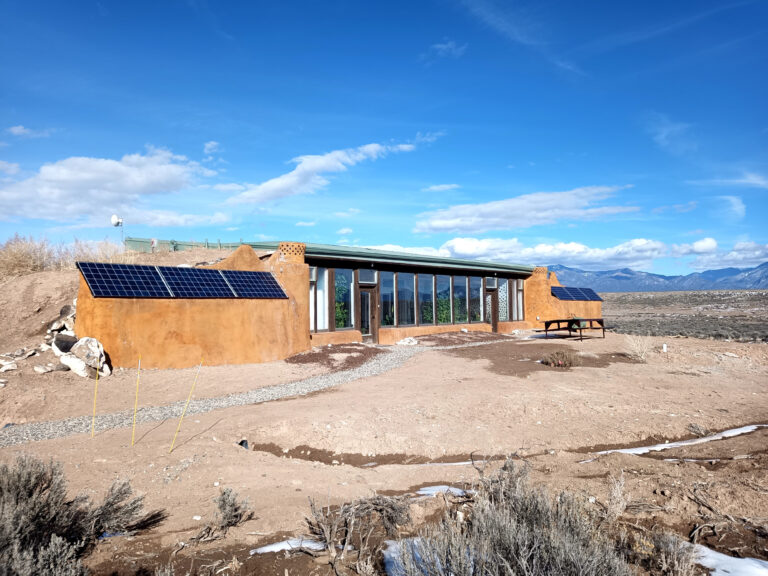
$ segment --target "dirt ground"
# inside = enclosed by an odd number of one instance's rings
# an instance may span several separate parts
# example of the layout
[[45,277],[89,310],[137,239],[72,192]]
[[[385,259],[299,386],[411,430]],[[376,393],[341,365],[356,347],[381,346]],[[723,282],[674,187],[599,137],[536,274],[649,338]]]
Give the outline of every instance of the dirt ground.
[[[734,438],[640,456],[624,454],[595,455],[604,448],[646,445],[693,437],[689,424],[716,432],[749,424],[768,424],[768,344],[651,336],[645,363],[629,358],[632,348],[627,336],[609,333],[606,338],[541,338],[539,333],[525,332],[512,337],[484,336],[484,345],[443,350],[434,347],[478,342],[477,334],[425,338],[425,346],[403,364],[379,375],[362,378],[307,396],[198,414],[185,419],[173,453],[168,452],[177,422],[169,420],[138,426],[133,448],[129,428],[0,448],[0,461],[9,462],[22,452],[62,461],[71,490],[100,499],[115,478],[128,479],[150,509],[165,508],[170,516],[160,527],[137,537],[118,536],[102,540],[87,563],[98,574],[138,574],[171,560],[181,566],[215,564],[226,574],[329,574],[329,568],[305,556],[285,558],[283,554],[250,555],[255,547],[304,533],[309,496],[331,505],[376,493],[411,493],[421,486],[471,483],[478,474],[466,461],[471,454],[501,458],[511,454],[530,463],[533,480],[553,492],[565,489],[593,498],[595,508],[607,503],[611,478],[624,477],[628,508],[622,520],[642,526],[665,525],[686,537],[698,525],[701,541],[725,554],[768,558],[768,428]],[[3,423],[58,419],[91,413],[93,382],[64,373],[34,374],[29,366],[45,359],[29,358],[21,371],[0,375],[9,382],[0,392],[0,415]],[[317,349],[291,360],[259,365],[202,367],[196,396],[215,396],[357,366],[374,354],[353,346]],[[215,543],[193,546],[189,541],[215,514],[214,497],[227,486],[248,499],[256,516]],[[160,405],[184,399],[195,370],[153,370],[142,374],[144,405]],[[124,370],[100,383],[99,410],[116,411],[132,409],[136,370]],[[34,326],[35,308],[48,297],[51,311],[59,305],[51,296],[37,295],[15,312],[25,326]],[[578,365],[568,369],[547,367],[536,361],[557,350],[570,351]],[[22,346],[23,326],[6,348]],[[437,498],[417,503],[428,508]],[[250,449],[237,445],[245,437]]]

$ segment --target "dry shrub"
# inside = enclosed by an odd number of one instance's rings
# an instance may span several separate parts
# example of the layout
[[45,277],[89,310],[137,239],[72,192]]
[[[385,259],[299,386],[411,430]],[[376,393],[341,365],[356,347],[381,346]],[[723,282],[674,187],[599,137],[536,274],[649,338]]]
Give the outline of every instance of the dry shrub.
[[548,366],[559,368],[568,368],[577,365],[577,358],[571,351],[565,350],[559,350],[549,354],[542,359],[541,363]]
[[533,488],[528,484],[527,469],[508,461],[496,475],[482,479],[478,487],[472,511],[466,524],[446,517],[440,526],[428,529],[418,538],[402,542],[398,570],[405,576],[459,576],[524,574],[528,576],[563,575],[606,575],[629,576],[632,572],[624,559],[618,555],[613,544],[598,526],[598,518],[575,496],[563,492],[553,500],[542,490]]
[[606,520],[609,524],[615,522],[624,512],[627,506],[627,502],[624,493],[625,479],[622,471],[619,477],[609,476],[609,496],[606,508]]
[[661,575],[668,576],[693,576],[695,572],[695,556],[694,547],[680,538],[676,535],[669,532],[659,532],[654,534],[653,540],[654,546],[654,552],[652,560],[652,568],[656,568]]
[[230,488],[224,488],[216,499],[218,527],[225,535],[229,529],[249,520],[253,517],[253,512],[249,510],[247,498],[239,501],[237,493]]
[[689,423],[687,427],[688,431],[698,437],[704,437],[708,436],[713,433],[708,429],[696,423]]
[[135,254],[131,252],[126,252],[122,247],[107,240],[99,242],[88,242],[76,240],[71,244],[53,244],[45,239],[36,240],[32,237],[26,237],[16,234],[0,246],[0,276],[18,276],[41,271],[72,269],[77,261],[94,261],[112,263],[132,263],[135,259]]
[[166,517],[163,511],[157,511],[142,516],[143,497],[132,498],[132,491],[128,482],[116,482],[109,490],[101,505],[94,506],[86,496],[68,498],[66,481],[60,464],[52,462],[46,464],[32,457],[20,456],[13,468],[5,464],[0,466],[0,566],[10,566],[9,573],[22,575],[53,574],[77,575],[85,573],[78,560],[90,552],[98,539],[105,533],[131,533],[157,525]]
[[649,353],[652,351],[653,345],[653,341],[649,336],[633,335],[626,335],[626,344],[629,357],[641,362],[645,362]]

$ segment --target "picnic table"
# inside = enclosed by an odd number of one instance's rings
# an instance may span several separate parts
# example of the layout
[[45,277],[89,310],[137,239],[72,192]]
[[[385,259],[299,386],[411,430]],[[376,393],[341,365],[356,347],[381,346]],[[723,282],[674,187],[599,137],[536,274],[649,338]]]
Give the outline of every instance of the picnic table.
[[[579,333],[580,340],[583,340],[583,329],[602,329],[603,338],[605,338],[605,326],[603,318],[570,318],[566,319],[557,319],[544,321],[545,331],[545,337],[548,337],[548,331],[568,330],[570,336],[576,331],[580,332]],[[551,327],[556,324],[556,327]]]

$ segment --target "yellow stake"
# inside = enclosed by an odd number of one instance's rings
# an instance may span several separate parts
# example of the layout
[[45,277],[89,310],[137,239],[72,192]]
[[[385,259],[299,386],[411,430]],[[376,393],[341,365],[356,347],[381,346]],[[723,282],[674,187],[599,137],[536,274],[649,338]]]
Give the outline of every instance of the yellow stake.
[[94,394],[93,409],[92,424],[91,435],[93,439],[95,432],[95,422],[96,408],[98,387],[100,366],[100,355],[97,359],[97,370],[95,386]]
[[134,410],[133,421],[132,435],[131,446],[135,445],[134,444],[135,434],[136,416],[138,401],[139,387],[140,371],[141,361],[141,357],[139,354],[137,377],[136,390]]
[[186,403],[181,416],[170,448],[168,453],[171,453],[174,447],[177,436],[180,430],[183,418],[186,412],[188,406],[190,402],[203,361],[202,357],[199,367],[195,377]]

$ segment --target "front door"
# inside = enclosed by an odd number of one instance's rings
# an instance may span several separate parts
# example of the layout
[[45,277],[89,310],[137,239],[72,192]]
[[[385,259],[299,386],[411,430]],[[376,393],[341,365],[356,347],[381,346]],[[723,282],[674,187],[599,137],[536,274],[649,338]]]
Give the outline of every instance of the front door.
[[378,343],[378,305],[375,288],[366,288],[360,287],[359,294],[360,328],[364,342],[369,342]]

